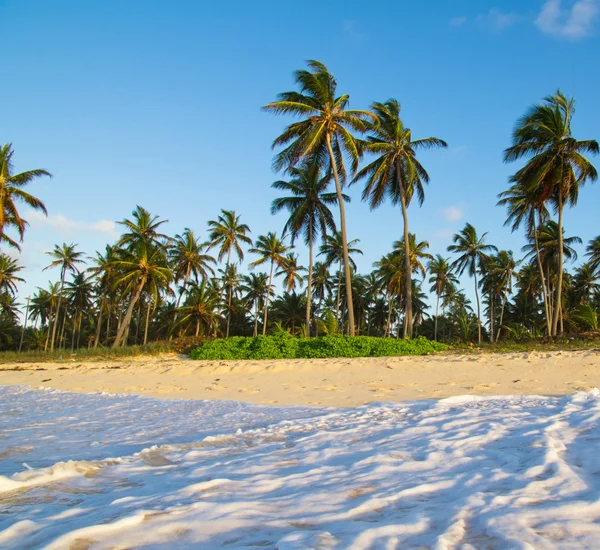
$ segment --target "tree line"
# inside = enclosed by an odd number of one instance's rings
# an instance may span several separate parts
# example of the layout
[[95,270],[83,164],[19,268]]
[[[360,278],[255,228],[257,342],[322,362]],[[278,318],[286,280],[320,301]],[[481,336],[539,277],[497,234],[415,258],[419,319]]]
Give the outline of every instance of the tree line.
[[[434,339],[494,342],[502,337],[522,338],[598,329],[600,262],[600,236],[590,241],[586,250],[588,261],[568,273],[564,262],[577,259],[573,245],[582,241],[577,237],[564,237],[563,216],[565,206],[575,206],[582,186],[597,179],[597,172],[586,155],[599,153],[596,140],[575,140],[570,129],[576,103],[559,91],[533,106],[517,122],[503,160],[521,163],[497,203],[507,209],[507,223],[513,231],[524,229],[527,242],[522,259],[492,245],[470,223],[454,236],[449,257],[429,253],[429,244],[409,231],[408,210],[414,199],[421,206],[430,177],[417,157],[420,151],[448,146],[438,137],[415,138],[402,121],[399,101],[374,102],[368,110],[350,110],[348,95],[338,95],[336,80],[322,63],[309,60],[307,69],[295,72],[297,91],[283,92],[263,110],[297,118],[274,141],[274,169],[284,176],[271,186],[283,195],[272,201],[272,213],[288,212],[284,229],[252,238],[251,230],[236,212],[225,210],[207,224],[207,240],[201,240],[190,228],[173,237],[160,233],[164,221],[138,205],[130,218],[120,221],[122,237],[89,259],[72,243],[54,247],[47,268],[59,267],[60,279],[47,289],[39,289],[28,303],[20,328],[16,295],[21,265],[4,252],[0,253],[0,339],[3,347],[25,346],[40,349],[118,346],[190,335],[208,337],[264,334],[273,330],[286,330],[307,336],[336,332],[410,338],[417,333]],[[351,199],[343,190],[362,181],[362,198],[373,209],[388,201],[401,208],[404,231],[389,253],[377,261],[369,274],[358,275],[354,258],[361,253],[358,239],[348,240],[344,205]],[[46,213],[43,203],[22,189],[34,179],[51,175],[42,169],[13,174],[11,145],[0,148],[0,245],[18,249],[27,224],[15,206],[21,201]],[[458,278],[467,272],[473,279],[475,306],[458,286]],[[308,248],[307,268],[303,267],[294,246],[300,238]],[[249,274],[238,271],[245,254],[252,254]],[[426,290],[435,296],[435,310],[428,314]],[[279,280],[283,290],[277,294],[275,280]],[[18,232],[15,239],[6,234],[6,230]]]

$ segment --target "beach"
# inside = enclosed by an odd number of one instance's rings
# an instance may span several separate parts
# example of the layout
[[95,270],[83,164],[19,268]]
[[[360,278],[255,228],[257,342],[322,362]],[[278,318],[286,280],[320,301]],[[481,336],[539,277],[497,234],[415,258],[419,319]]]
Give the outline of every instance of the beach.
[[536,352],[496,354],[445,354],[429,356],[245,361],[195,361],[181,355],[169,354],[102,361],[80,362],[75,356],[69,361],[53,363],[6,363],[0,365],[0,385],[24,385],[87,393],[99,392],[146,395],[151,397],[202,400],[231,400],[266,405],[309,405],[343,407],[353,407],[376,402],[399,402],[420,399],[437,399],[463,395],[565,395],[600,387],[600,349],[576,351]]

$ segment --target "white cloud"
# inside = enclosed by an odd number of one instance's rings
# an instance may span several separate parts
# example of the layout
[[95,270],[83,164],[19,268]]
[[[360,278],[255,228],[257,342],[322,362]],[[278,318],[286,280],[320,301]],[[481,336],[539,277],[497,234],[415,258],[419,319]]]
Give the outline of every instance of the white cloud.
[[345,34],[346,34],[355,40],[360,41],[364,40],[368,36],[360,27],[356,20],[349,19],[345,19],[342,23],[342,28]]
[[510,12],[505,13],[496,8],[491,8],[488,13],[479,15],[475,18],[475,22],[492,28],[495,30],[500,31],[505,29],[522,20],[524,18],[516,13]]
[[563,8],[563,0],[547,0],[544,4],[541,11],[535,21],[536,26],[544,33],[559,37],[573,39],[582,38],[591,34],[593,23],[599,13],[600,7],[600,0],[578,0],[569,2],[565,2]]
[[464,25],[467,21],[467,17],[463,16],[457,16],[459,17],[454,17],[449,21],[449,25],[452,26],[456,27]]
[[61,214],[47,217],[41,213],[36,211],[31,211],[26,214],[25,218],[34,226],[41,228],[45,226],[51,227],[61,235],[67,237],[73,237],[82,232],[91,232],[104,234],[113,240],[117,238],[119,234],[116,228],[115,222],[108,220],[101,220],[92,223],[81,221],[71,220]]
[[465,205],[452,205],[444,208],[444,218],[449,222],[455,222],[459,221],[464,217],[465,211]]

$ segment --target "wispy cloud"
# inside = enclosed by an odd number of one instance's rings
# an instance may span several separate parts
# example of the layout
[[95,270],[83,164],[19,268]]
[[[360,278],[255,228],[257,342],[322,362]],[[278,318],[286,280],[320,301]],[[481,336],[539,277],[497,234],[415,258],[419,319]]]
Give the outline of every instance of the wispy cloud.
[[443,212],[444,214],[444,218],[449,222],[456,222],[461,220],[464,216],[466,208],[464,204],[458,205],[451,205],[445,208]]
[[501,31],[523,20],[523,16],[520,15],[513,12],[503,12],[496,8],[491,8],[487,13],[476,16],[474,21],[478,24],[486,26],[497,31]]
[[600,10],[600,0],[579,0],[568,2],[564,2],[561,0],[546,0],[541,11],[535,21],[536,26],[544,33],[563,38],[572,39],[579,39],[591,34],[592,30],[593,24]]
[[367,38],[368,34],[361,28],[356,20],[350,19],[346,19],[342,21],[342,29],[344,33],[354,40],[361,41]]
[[476,25],[497,31],[501,31],[519,22],[523,21],[525,17],[519,14],[512,12],[504,12],[497,8],[492,8],[486,13],[482,13],[470,18],[463,16],[454,17],[449,21],[449,25],[455,27],[461,27],[468,23],[473,23]]
[[40,227],[50,227],[55,230],[61,235],[67,237],[73,237],[82,232],[101,233],[114,240],[119,236],[115,222],[108,220],[101,220],[94,222],[88,222],[69,219],[63,215],[59,215],[46,217],[42,213],[35,211],[29,211],[25,217],[30,222],[32,226]]

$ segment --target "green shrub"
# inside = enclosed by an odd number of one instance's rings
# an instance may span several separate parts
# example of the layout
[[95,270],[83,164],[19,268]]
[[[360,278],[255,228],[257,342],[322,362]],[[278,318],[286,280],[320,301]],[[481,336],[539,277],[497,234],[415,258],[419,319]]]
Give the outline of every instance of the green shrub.
[[206,360],[274,359],[295,358],[372,357],[412,355],[421,355],[449,349],[446,345],[419,337],[412,340],[358,336],[352,338],[340,335],[311,338],[297,338],[285,332],[280,332],[271,336],[243,337],[234,337],[203,342],[200,346],[193,350],[190,355],[193,359]]

